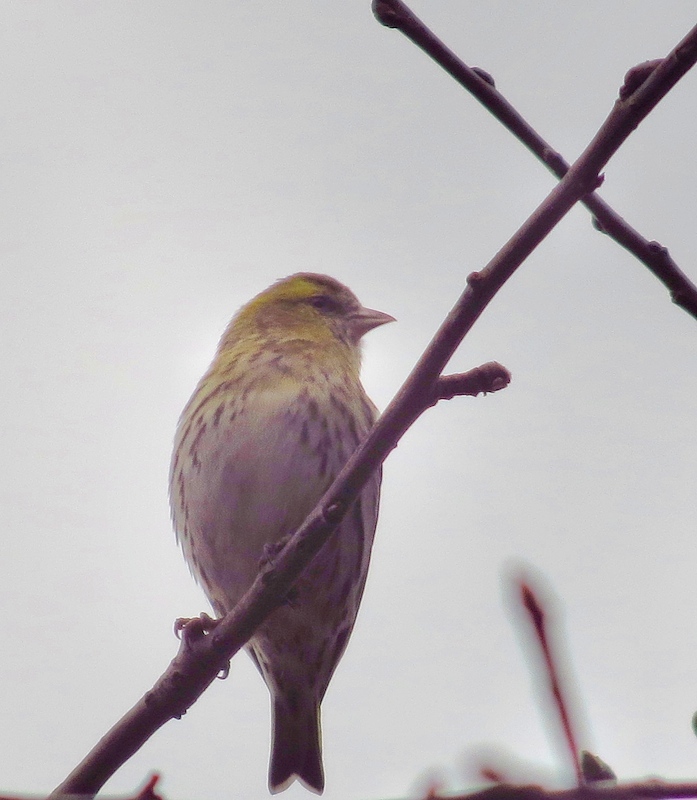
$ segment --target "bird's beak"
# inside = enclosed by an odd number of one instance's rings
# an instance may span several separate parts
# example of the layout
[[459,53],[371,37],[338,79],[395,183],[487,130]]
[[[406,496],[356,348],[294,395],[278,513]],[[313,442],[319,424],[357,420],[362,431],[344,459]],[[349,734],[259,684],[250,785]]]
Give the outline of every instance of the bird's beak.
[[362,307],[351,316],[351,330],[355,337],[356,341],[369,331],[379,326],[387,323],[396,321],[394,317],[386,313]]

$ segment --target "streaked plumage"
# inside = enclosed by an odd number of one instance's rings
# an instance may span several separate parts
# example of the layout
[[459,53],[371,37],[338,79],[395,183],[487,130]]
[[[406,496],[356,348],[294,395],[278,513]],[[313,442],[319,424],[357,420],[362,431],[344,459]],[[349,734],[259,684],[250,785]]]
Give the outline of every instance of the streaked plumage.
[[[220,616],[232,609],[253,581],[268,547],[294,532],[372,426],[376,413],[360,382],[360,338],[371,329],[392,320],[388,315],[363,308],[350,290],[328,276],[300,273],[275,284],[241,308],[224,333],[214,360],[182,414],[176,436],[170,476],[170,495],[175,531],[190,567]],[[323,783],[319,705],[353,628],[365,582],[378,510],[380,474],[376,472],[325,547],[297,583],[288,601],[259,628],[247,646],[271,692],[274,722],[269,787],[272,792],[282,791],[297,777],[310,789],[321,794]]]

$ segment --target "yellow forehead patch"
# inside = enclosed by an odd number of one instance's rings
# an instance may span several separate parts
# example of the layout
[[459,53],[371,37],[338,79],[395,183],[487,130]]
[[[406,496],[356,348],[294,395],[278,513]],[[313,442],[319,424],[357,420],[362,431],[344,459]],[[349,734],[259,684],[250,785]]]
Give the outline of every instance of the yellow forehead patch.
[[279,281],[258,295],[248,304],[247,308],[259,308],[279,300],[302,300],[322,294],[327,294],[338,298],[346,295],[350,297],[351,293],[336,280],[328,276],[312,273],[299,273]]
[[323,289],[328,287],[321,286],[315,281],[303,276],[295,276],[290,279],[283,280],[277,283],[272,286],[261,295],[272,299],[303,299],[311,297],[315,295]]

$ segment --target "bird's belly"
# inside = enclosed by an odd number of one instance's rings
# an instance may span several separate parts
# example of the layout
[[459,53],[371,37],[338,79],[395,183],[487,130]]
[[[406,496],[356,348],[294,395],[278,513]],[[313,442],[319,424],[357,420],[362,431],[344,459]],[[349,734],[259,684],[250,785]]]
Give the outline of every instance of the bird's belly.
[[283,421],[271,419],[252,435],[243,426],[199,439],[196,459],[192,459],[186,482],[186,524],[185,549],[192,569],[199,579],[218,613],[226,612],[235,605],[256,577],[267,546],[293,533],[313,508],[342,464],[334,458],[323,458],[308,443],[300,432],[294,435]]

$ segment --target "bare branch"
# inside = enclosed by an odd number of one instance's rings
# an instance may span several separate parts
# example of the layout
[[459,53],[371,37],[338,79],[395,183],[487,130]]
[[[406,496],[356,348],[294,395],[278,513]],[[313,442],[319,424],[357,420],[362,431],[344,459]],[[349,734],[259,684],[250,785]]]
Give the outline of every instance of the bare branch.
[[183,715],[271,612],[281,605],[296,579],[326,542],[375,469],[383,462],[407,429],[433,402],[434,386],[457,347],[502,285],[579,199],[597,186],[601,169],[640,122],[697,59],[697,31],[696,27],[627,100],[619,100],[588,148],[534,213],[482,271],[469,275],[466,288],[392,402],[317,505],[278,556],[272,568],[259,575],[239,603],[209,634],[200,627],[196,636],[184,636],[179,653],[153,688],[109,731],[56,791],[65,794],[93,794],[166,720]]
[[448,794],[448,800],[668,800],[680,798],[697,798],[697,783],[671,783],[659,781],[652,781],[644,783],[631,783],[615,786],[584,785],[567,790],[550,791],[538,786],[517,786],[506,784],[499,784],[483,791],[460,795]]
[[[163,800],[163,796],[156,791],[156,786],[160,779],[159,773],[153,773],[145,782],[135,795],[114,795],[104,796],[104,800]],[[52,800],[81,800],[92,795],[81,795],[73,793],[69,794],[58,794],[54,792],[51,796]],[[0,800],[40,800],[45,796],[33,795],[0,795]]]
[[[469,67],[447,48],[401,0],[374,0],[373,9],[376,17],[385,26],[398,29],[426,53],[479,101],[560,179],[567,173],[569,166],[560,153],[553,149],[497,90],[490,75],[477,67]],[[667,248],[656,242],[647,240],[596,194],[592,192],[580,201],[593,213],[593,223],[597,230],[607,234],[635,256],[666,286],[674,303],[697,319],[697,288],[669,255]],[[661,62],[657,60],[642,63],[629,71],[620,90],[620,100],[628,100]]]

